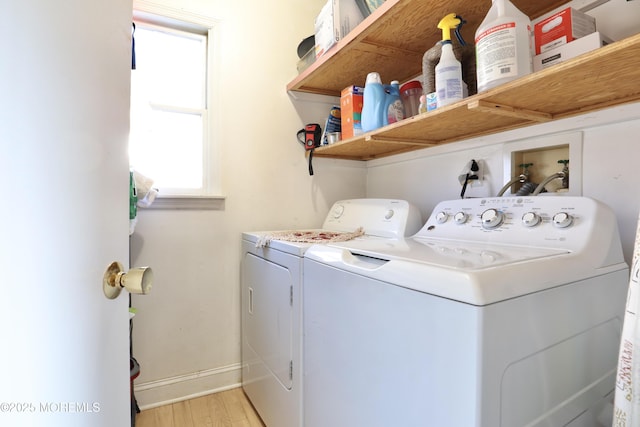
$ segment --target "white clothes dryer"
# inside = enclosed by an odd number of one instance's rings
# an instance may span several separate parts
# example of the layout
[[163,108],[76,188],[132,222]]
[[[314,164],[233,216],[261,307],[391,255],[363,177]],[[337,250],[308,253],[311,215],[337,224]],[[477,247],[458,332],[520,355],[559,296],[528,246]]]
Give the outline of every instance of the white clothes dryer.
[[413,237],[392,242],[355,241],[310,247],[305,253],[303,294],[304,332],[303,359],[304,379],[304,427],[514,427],[605,426],[611,423],[610,411],[629,271],[624,261],[615,215],[608,207],[591,199],[579,197],[515,197],[457,200],[440,203],[422,229]]
[[369,241],[392,241],[416,233],[422,225],[421,216],[418,209],[404,200],[380,199],[353,199],[335,202],[329,212],[320,230],[245,232],[242,236],[241,296],[242,300],[242,385],[246,394],[268,427],[301,427],[302,423],[302,304],[303,254],[313,243],[282,240],[299,237],[303,240],[314,238],[328,242],[330,237],[340,238],[343,233],[350,233],[362,227],[364,234],[356,240]]

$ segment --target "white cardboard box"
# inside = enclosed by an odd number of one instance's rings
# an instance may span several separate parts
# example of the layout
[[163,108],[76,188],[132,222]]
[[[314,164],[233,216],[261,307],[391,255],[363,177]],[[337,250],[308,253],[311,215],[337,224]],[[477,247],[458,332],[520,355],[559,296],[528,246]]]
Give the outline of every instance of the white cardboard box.
[[575,40],[567,44],[562,45],[533,57],[533,67],[534,71],[538,71],[549,66],[560,63],[577,56],[604,46],[613,41],[599,32],[595,32]]
[[541,19],[534,23],[534,36],[535,50],[536,54],[541,54],[560,45],[568,43],[592,33],[596,31],[596,23],[595,18],[575,9],[568,7]]
[[315,47],[316,57],[319,57],[340,40],[344,37],[364,19],[355,1],[356,0],[328,0],[315,20]]

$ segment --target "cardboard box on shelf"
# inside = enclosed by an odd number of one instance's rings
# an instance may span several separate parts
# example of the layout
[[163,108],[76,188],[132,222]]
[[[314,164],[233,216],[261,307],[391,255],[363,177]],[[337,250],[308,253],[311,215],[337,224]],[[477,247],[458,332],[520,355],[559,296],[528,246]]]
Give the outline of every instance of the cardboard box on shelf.
[[361,120],[361,116],[363,104],[363,94],[364,88],[359,86],[352,85],[342,90],[340,102],[342,122],[342,139],[347,139],[362,134]]
[[613,41],[599,32],[595,32],[586,36],[562,45],[538,55],[534,55],[533,64],[534,71],[538,71],[549,66],[563,62],[582,54],[596,49],[611,43]]
[[540,54],[564,44],[568,43],[592,33],[596,31],[596,25],[595,18],[577,10],[569,7],[552,14],[539,20],[534,23],[534,33],[535,53]]
[[355,0],[328,0],[321,10],[315,21],[315,27],[316,57],[319,57],[346,35],[356,26],[365,19],[364,18]]

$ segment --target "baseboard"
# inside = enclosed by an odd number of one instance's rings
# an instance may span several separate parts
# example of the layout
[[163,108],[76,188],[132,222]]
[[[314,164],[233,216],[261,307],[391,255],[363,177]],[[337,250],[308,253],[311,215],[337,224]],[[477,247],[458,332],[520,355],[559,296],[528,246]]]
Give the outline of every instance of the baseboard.
[[134,386],[135,397],[141,410],[148,409],[198,397],[235,388],[241,386],[241,364],[237,363],[223,367],[206,370],[178,376],[136,384]]

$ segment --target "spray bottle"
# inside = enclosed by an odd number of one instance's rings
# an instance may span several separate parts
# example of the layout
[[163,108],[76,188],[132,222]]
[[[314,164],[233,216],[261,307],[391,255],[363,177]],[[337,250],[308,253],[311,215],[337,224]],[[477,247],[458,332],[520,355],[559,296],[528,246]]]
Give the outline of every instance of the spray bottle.
[[438,28],[442,30],[442,51],[439,63],[435,66],[435,86],[437,97],[437,106],[441,107],[462,100],[464,96],[463,91],[462,69],[461,64],[456,58],[453,52],[453,48],[451,38],[451,30],[455,30],[462,44],[464,44],[459,32],[460,27],[466,22],[454,13],[451,13],[444,17],[438,24]]

